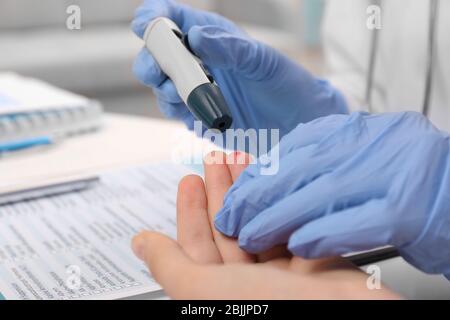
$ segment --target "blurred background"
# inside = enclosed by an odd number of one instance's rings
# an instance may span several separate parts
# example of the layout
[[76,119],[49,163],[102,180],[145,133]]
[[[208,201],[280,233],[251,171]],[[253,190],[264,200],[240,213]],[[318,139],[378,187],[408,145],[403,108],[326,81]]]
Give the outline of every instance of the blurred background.
[[[125,113],[153,117],[161,117],[150,89],[142,87],[134,78],[132,72],[132,63],[143,43],[132,34],[129,26],[134,11],[142,0],[0,0],[0,72],[11,71],[45,80],[55,85],[101,101],[107,112]],[[254,37],[279,49],[298,61],[315,74],[324,73],[319,39],[321,14],[323,6],[323,0],[184,0],[184,2],[196,7],[217,12],[237,22]],[[67,7],[75,4],[81,7],[82,30],[70,30],[66,29]]]

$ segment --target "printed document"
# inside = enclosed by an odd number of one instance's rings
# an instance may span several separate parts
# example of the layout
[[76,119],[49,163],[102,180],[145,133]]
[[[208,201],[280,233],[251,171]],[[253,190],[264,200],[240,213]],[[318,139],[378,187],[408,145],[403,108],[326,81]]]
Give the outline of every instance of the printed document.
[[181,165],[156,165],[152,166],[135,167],[106,173],[100,176],[100,182],[92,188],[82,191],[0,206],[0,299],[117,299],[160,290],[145,265],[134,256],[130,246],[131,240],[134,235],[143,230],[159,231],[175,238],[176,234],[176,192],[179,179],[193,171]]

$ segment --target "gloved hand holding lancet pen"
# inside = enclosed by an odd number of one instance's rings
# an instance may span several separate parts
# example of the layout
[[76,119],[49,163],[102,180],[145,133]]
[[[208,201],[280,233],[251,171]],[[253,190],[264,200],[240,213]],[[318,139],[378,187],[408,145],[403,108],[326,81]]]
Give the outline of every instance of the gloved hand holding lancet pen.
[[160,17],[151,22],[144,35],[144,40],[147,48],[155,59],[157,63],[167,76],[173,81],[180,96],[186,104],[191,113],[208,128],[223,131],[231,127],[232,122],[232,118],[222,93],[212,77],[206,70],[199,59],[197,59],[193,53],[189,51],[189,46],[187,38],[172,20],[162,17]]
[[[170,0],[146,0],[136,11],[132,26],[133,32],[143,40],[149,26],[162,17],[170,18],[184,36],[184,42],[201,62],[220,88],[233,120],[232,129],[279,129],[281,138],[299,124],[327,115],[347,112],[347,105],[341,94],[326,81],[316,78],[299,65],[278,51],[254,39],[231,21],[214,13],[195,9],[187,5]],[[165,57],[159,58],[148,49],[148,44],[141,50],[134,63],[134,72],[139,81],[153,89],[158,101],[158,105],[165,117],[183,121],[192,131],[195,118],[187,106],[186,95],[182,93],[182,86],[176,84],[167,73],[167,66],[160,67],[161,62],[165,62],[174,68],[175,63]],[[169,32],[171,44],[182,49],[181,40]],[[166,51],[160,53],[169,56],[175,53]],[[168,43],[162,45],[167,47]]]

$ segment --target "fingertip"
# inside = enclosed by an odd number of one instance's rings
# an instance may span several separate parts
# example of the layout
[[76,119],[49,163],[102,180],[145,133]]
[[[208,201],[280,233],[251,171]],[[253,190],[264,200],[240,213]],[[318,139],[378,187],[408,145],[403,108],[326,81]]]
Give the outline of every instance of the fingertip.
[[189,194],[198,190],[198,188],[202,188],[203,186],[203,180],[200,176],[193,174],[189,174],[191,175],[184,176],[180,181],[178,187],[178,192]]
[[240,234],[238,240],[239,247],[243,250],[251,254],[258,254],[263,251],[265,250],[263,249],[261,249],[259,245],[250,240],[251,239],[247,236]]
[[168,292],[177,292],[181,281],[185,275],[189,274],[196,266],[193,262],[184,252],[178,243],[172,239],[160,233],[144,231],[133,238],[132,243],[133,250],[140,259],[144,261],[156,281]]
[[224,152],[220,151],[211,151],[204,157],[203,162],[204,160],[205,169],[210,166],[217,165],[225,165],[226,163],[227,156]]
[[239,189],[235,192],[230,193],[231,188],[227,193],[224,200],[222,209],[218,213],[215,220],[215,224],[218,230],[229,237],[238,238],[240,235],[241,231],[247,224],[253,216],[249,210],[252,210],[243,199],[246,197],[243,195],[239,194]]
[[254,242],[252,238],[253,233],[247,225],[240,230],[238,237],[238,241],[239,247],[246,251],[250,253],[255,254],[259,253],[258,248],[258,242]]
[[228,158],[231,162],[232,164],[243,165],[248,165],[253,162],[254,162],[254,158],[252,155],[245,152],[239,151],[235,151],[228,155],[229,158]]
[[147,27],[148,23],[145,22],[141,19],[137,18],[132,21],[130,26],[134,34],[138,37],[142,39],[144,35],[146,27]]
[[214,207],[214,212],[216,212],[223,207],[224,196],[231,186],[233,182],[230,172],[226,163],[226,154],[221,151],[213,151],[204,156],[204,161],[205,183],[208,196],[208,206],[212,209],[211,207]]
[[142,251],[141,238],[139,233],[132,238],[131,245],[132,251],[134,252],[135,256],[141,260],[143,260],[142,253]]
[[198,209],[202,209],[206,210],[206,195],[204,183],[202,178],[197,175],[188,175],[181,179],[178,186],[177,207],[179,213],[190,213]]
[[173,8],[167,0],[161,1],[148,0],[144,0],[142,4],[135,10],[134,15],[134,19],[132,22],[131,27],[133,31],[138,37],[143,38],[147,27],[155,18],[160,17],[170,17],[170,13]]
[[289,242],[297,243],[297,244],[301,245],[313,242],[318,240],[323,233],[321,230],[320,225],[319,228],[314,227],[314,224],[318,224],[317,223],[320,219],[306,224],[302,226],[290,235],[289,240]]
[[153,236],[151,232],[147,231],[142,231],[133,237],[131,246],[134,253],[140,260],[145,261],[146,257],[145,254],[147,247],[149,244],[149,242],[153,241]]
[[307,230],[303,227],[293,233],[289,238],[287,248],[293,255],[305,258],[306,259],[319,259],[327,256],[326,253],[320,250],[320,240],[312,233]]
[[288,240],[284,241],[280,241],[280,239],[276,239],[271,235],[276,232],[270,228],[266,221],[254,221],[240,221],[240,224],[236,227],[240,230],[238,230],[238,236],[239,246],[246,251],[253,254],[258,254],[262,252],[266,251],[278,245],[286,244]]
[[294,256],[301,257],[306,259],[310,259],[311,258],[307,251],[306,249],[305,251],[304,245],[301,243],[296,242],[291,236],[291,237],[288,243],[287,248]]
[[204,27],[199,26],[195,25],[196,26],[191,27],[188,32],[188,37],[189,47],[196,53],[201,50],[203,40],[202,31]]

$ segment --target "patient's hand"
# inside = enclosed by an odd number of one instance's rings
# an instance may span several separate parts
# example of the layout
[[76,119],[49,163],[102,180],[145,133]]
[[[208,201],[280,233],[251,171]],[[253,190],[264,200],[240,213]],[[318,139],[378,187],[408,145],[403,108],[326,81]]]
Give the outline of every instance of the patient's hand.
[[246,166],[241,160],[246,154],[225,156],[222,152],[209,156],[210,163],[219,156],[223,164],[205,164],[205,184],[199,176],[187,176],[180,182],[177,202],[178,242],[158,233],[144,231],[133,239],[133,250],[148,266],[152,274],[170,297],[178,299],[390,299],[399,297],[387,289],[369,290],[366,285],[367,275],[349,263],[340,258],[321,260],[306,260],[291,256],[285,247],[276,248],[260,255],[250,255],[239,248],[236,240],[228,238],[216,231],[213,225],[214,215],[222,206],[225,193]]

